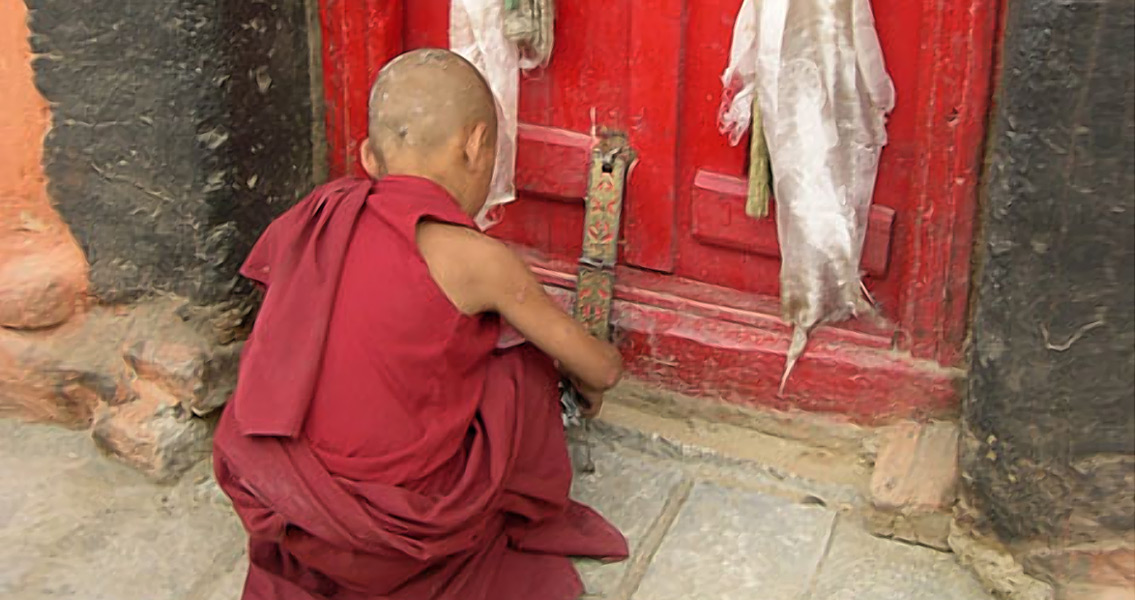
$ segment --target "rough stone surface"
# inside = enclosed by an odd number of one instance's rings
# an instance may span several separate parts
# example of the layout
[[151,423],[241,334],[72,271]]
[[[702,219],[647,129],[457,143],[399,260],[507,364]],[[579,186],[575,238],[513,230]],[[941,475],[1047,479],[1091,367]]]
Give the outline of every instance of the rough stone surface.
[[91,436],[99,448],[132,466],[158,481],[166,482],[174,480],[188,469],[208,456],[211,448],[211,423],[186,412],[177,399],[150,382],[138,379],[134,384],[135,400],[119,406],[103,406],[96,415]]
[[810,597],[819,600],[987,600],[988,595],[971,574],[959,566],[952,555],[923,548],[911,548],[873,537],[842,519],[836,527],[831,547],[822,564]]
[[48,191],[89,259],[92,291],[103,302],[120,302],[156,292],[169,292],[205,306],[247,296],[248,284],[235,275],[248,250],[268,222],[312,187],[312,118],[307,25],[303,0],[234,1],[174,0],[140,8],[134,4],[93,0],[28,0],[36,84],[51,105],[53,124],[44,143]]
[[[1044,549],[1067,549],[1095,543],[1131,549],[1135,534],[1135,409],[1132,399],[1135,366],[1135,115],[1135,3],[1125,0],[1081,2],[1040,0],[1006,3],[1002,80],[992,130],[975,306],[969,388],[964,404],[963,469],[969,503],[982,515],[976,527],[993,532],[1021,559]],[[1028,572],[1063,585],[1092,583],[1066,580],[1075,572],[1023,559]]]
[[968,426],[964,465],[971,501],[986,517],[985,523],[1012,547],[1048,542],[1069,545],[1130,535],[1135,525],[1135,406],[1131,402],[1135,368],[1135,202],[1135,38],[1135,4],[1127,0],[1078,1],[1007,2],[1002,83],[993,129],[980,256],[982,265],[973,328],[973,356],[965,417]]
[[1055,548],[1041,547],[1033,552],[1025,554],[1022,562],[1030,571],[1049,581],[1064,582],[1135,589],[1135,550],[1129,544],[1124,547],[1071,547]]
[[802,597],[818,567],[832,529],[835,513],[817,506],[804,506],[761,494],[739,492],[710,484],[697,484],[651,564],[634,598],[638,600],[686,600],[692,598],[712,598],[716,600],[749,600],[756,598],[771,600],[788,600]]
[[1025,572],[1020,563],[1000,541],[974,528],[967,511],[960,508],[949,538],[949,545],[960,563],[967,566],[996,597],[1014,600],[1054,600],[1055,594],[1053,586]]
[[126,363],[131,367],[138,378],[149,382],[171,395],[187,410],[198,416],[206,416],[225,404],[235,387],[241,342],[217,347],[191,327],[169,327],[161,334],[148,333],[149,337],[129,343],[124,355]]
[[876,535],[921,545],[943,551],[950,550],[948,540],[952,522],[952,514],[944,512],[922,512],[906,513],[878,510],[867,510],[866,523],[869,530]]
[[46,247],[32,246],[34,242],[43,240],[42,236],[22,236],[15,241],[19,244],[0,243],[0,327],[23,329],[37,329],[58,325],[73,315],[84,298],[86,290],[87,265],[83,253],[69,240],[60,240]]
[[201,324],[182,319],[179,303],[168,300],[115,308],[98,307],[53,330],[25,332],[0,329],[0,416],[55,422],[74,427],[88,426],[99,407],[117,407],[137,399],[138,381],[175,398],[187,414],[206,415],[225,403],[235,384],[240,344],[216,346],[201,331]]
[[47,194],[43,165],[43,140],[49,124],[49,107],[35,87],[28,39],[27,14],[22,3],[12,2],[0,12],[0,87],[4,92],[4,110],[0,117],[0,326],[25,329],[54,326],[69,317],[83,297],[87,286],[85,258],[67,228],[51,205]]
[[246,554],[242,554],[231,570],[222,575],[216,586],[204,600],[237,600],[241,597],[248,569]]
[[126,383],[127,375],[125,365],[115,357],[115,350],[127,334],[133,319],[107,310],[95,310],[51,331],[23,332],[0,330],[0,417],[20,417],[28,420],[54,422],[70,427],[83,428],[89,426],[99,404],[116,405],[127,401],[132,397]]

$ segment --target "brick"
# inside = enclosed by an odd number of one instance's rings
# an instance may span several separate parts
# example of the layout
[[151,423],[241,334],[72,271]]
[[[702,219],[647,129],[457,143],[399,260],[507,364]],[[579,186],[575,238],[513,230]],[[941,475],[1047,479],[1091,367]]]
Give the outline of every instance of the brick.
[[956,499],[958,484],[958,428],[952,423],[903,423],[889,429],[883,434],[871,482],[872,509],[866,512],[868,528],[877,535],[895,538],[943,550],[947,550],[951,518],[950,510]]
[[877,457],[871,484],[872,501],[875,507],[883,509],[915,509],[945,510],[951,507],[956,498],[958,478],[958,428],[952,423],[903,423],[886,432]]

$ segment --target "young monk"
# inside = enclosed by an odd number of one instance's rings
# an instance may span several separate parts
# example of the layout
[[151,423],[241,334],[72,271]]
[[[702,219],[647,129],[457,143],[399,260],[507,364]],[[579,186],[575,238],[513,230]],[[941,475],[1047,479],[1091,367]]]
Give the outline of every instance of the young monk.
[[[565,600],[579,597],[582,585],[567,556],[583,555],[611,561],[627,557],[627,546],[621,534],[594,511],[568,499],[571,473],[559,409],[556,365],[578,384],[592,416],[600,409],[603,393],[620,379],[620,358],[613,346],[591,337],[549,299],[523,263],[510,249],[475,229],[472,218],[485,204],[495,160],[496,116],[491,91],[474,67],[448,50],[420,50],[401,56],[382,70],[371,92],[368,138],[360,156],[370,180],[339,180],[320,187],[269,227],[241,271],[267,291],[242,361],[237,389],[219,424],[215,439],[214,470],[250,535],[250,565],[244,599]],[[496,349],[503,319],[531,342],[508,350]]]

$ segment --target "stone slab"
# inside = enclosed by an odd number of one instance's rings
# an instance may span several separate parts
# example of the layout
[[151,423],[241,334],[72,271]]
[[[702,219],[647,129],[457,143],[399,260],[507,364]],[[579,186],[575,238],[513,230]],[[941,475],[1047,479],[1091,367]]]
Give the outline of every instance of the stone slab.
[[[214,573],[234,563],[244,547],[244,533],[232,512],[209,502],[200,502],[176,488],[152,485],[142,474],[99,455],[86,433],[64,431],[45,426],[3,424],[0,428],[0,455],[13,451],[12,460],[0,460],[0,481],[27,481],[13,491],[15,501],[5,502],[10,511],[0,533],[0,596],[32,600],[119,600],[132,597],[153,600],[183,600],[193,597],[199,587],[214,582]],[[38,453],[34,460],[27,456],[32,450]]]
[[246,554],[242,554],[234,566],[234,568],[220,578],[216,585],[204,598],[208,600],[240,600],[248,570],[248,559]]
[[[640,550],[644,538],[658,519],[666,502],[684,477],[674,466],[668,469],[659,463],[623,450],[618,451],[597,442],[591,451],[596,470],[591,474],[577,474],[573,483],[572,497],[596,509],[620,529],[626,537],[632,554]],[[626,574],[628,562],[605,564],[592,560],[578,560],[577,565],[589,596],[605,597],[614,592]]]
[[835,517],[835,512],[813,505],[802,505],[774,496],[701,483],[695,486],[660,548],[633,598],[637,600],[797,600],[802,597],[821,560]]
[[823,562],[815,582],[811,598],[829,600],[992,600],[970,573],[957,563],[954,555],[918,546],[898,543],[874,537],[851,522],[843,520],[836,527],[830,550]]

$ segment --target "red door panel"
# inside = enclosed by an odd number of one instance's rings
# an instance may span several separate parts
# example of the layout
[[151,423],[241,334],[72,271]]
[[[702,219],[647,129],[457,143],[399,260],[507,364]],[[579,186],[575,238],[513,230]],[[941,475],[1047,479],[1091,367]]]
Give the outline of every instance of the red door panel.
[[[581,245],[584,197],[589,154],[579,152],[583,140],[590,142],[592,133],[604,128],[627,133],[640,158],[628,184],[622,263],[668,272],[673,264],[674,211],[676,152],[677,83],[681,46],[681,0],[661,0],[652,4],[628,0],[602,1],[558,3],[554,55],[547,68],[522,75],[519,115],[521,124],[516,174],[519,201],[508,206],[493,234],[558,258],[577,258]],[[405,49],[448,45],[448,0],[417,0],[405,4]]]
[[[579,251],[589,152],[594,133],[605,128],[625,132],[640,159],[628,177],[621,261],[621,299],[655,305],[679,299],[702,318],[718,319],[718,312],[764,328],[777,320],[779,253],[773,219],[753,220],[743,214],[747,143],[731,148],[716,126],[733,20],[742,0],[576,0],[557,3],[556,45],[548,68],[522,76],[516,182],[520,199],[507,207],[494,234],[533,249],[567,281]],[[872,0],[881,42],[897,92],[897,104],[888,124],[889,144],[883,151],[862,263],[866,285],[896,330],[873,334],[921,357],[954,364],[962,348],[974,201],[990,87],[999,0]],[[358,141],[365,136],[366,90],[378,67],[401,50],[448,44],[449,0],[319,0],[323,25],[323,58],[331,171],[336,175],[353,172]],[[786,340],[779,339],[759,351],[777,355]]]
[[[744,214],[748,140],[732,147],[718,131],[717,119],[721,97],[721,74],[727,64],[733,21],[742,0],[704,0],[688,3],[681,110],[680,180],[678,194],[678,233],[676,274],[753,293],[775,296],[779,293],[779,251],[776,237],[775,212],[758,221]],[[920,48],[916,29],[909,25],[919,20],[919,4],[908,0],[874,0],[875,11],[889,16],[877,22],[888,62],[900,99],[887,129],[891,140],[883,155],[874,200],[862,263],[868,286],[889,317],[897,301],[897,288],[887,285],[893,227],[904,227],[903,214],[912,212],[906,181],[910,171],[897,168],[914,149],[914,113],[908,92],[918,85],[915,59]]]
[[[554,56],[547,68],[523,75],[520,97],[520,131],[516,179],[520,198],[503,211],[503,221],[492,230],[494,235],[557,257],[577,257],[580,247],[591,131],[597,126],[626,130],[628,98],[629,38],[624,34],[630,15],[628,0],[605,2],[602,19],[596,19],[587,2],[560,3],[557,7],[557,32]],[[450,0],[417,0],[406,3],[405,49],[428,46],[448,47],[448,15]]]

